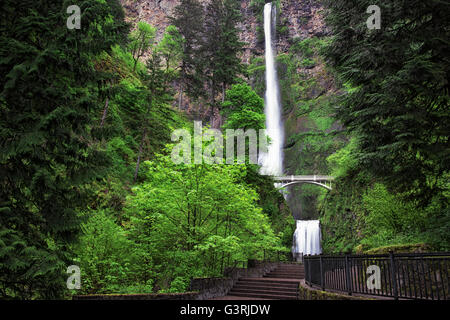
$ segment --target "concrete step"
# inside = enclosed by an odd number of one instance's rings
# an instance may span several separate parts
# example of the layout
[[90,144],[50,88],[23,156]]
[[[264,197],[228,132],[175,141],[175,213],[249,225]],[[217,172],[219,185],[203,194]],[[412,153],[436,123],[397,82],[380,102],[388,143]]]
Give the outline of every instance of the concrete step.
[[269,286],[258,286],[254,285],[236,284],[233,288],[233,290],[246,290],[269,291],[286,292],[288,293],[297,292],[297,287],[289,287]]
[[[258,282],[254,281],[240,281],[236,282],[235,286],[246,286],[258,288],[280,288],[293,289],[297,289],[298,287],[298,283],[301,281],[291,281],[291,279],[287,280],[290,282],[286,283],[279,283],[271,281],[262,281]],[[261,278],[265,280],[269,278]]]
[[239,281],[248,281],[253,282],[268,283],[287,284],[299,286],[297,281],[285,280],[269,278],[265,277],[267,278],[239,278]]
[[300,264],[297,265],[293,264],[281,264],[277,267],[280,268],[304,268],[304,265]]
[[298,283],[277,283],[264,281],[259,282],[251,281],[238,281],[235,285],[235,286],[239,286],[258,287],[267,287],[267,286],[271,287],[284,288],[292,288],[297,289],[298,287]]
[[243,293],[248,293],[248,295],[255,294],[267,294],[284,295],[288,295],[296,297],[298,291],[294,290],[287,291],[285,290],[265,289],[249,289],[233,288],[230,292],[230,294],[238,292]]
[[291,274],[289,273],[296,274],[305,274],[305,272],[303,271],[288,271],[278,270],[274,270],[267,273],[278,273]]
[[284,269],[274,269],[276,270],[272,270],[271,272],[275,272],[290,273],[292,272],[297,273],[303,273],[306,271],[302,270],[294,269],[290,270]]
[[285,271],[275,270],[268,273],[272,273],[287,274],[304,274],[304,272],[298,271]]
[[304,272],[304,270],[302,269],[277,269],[279,268],[275,269],[272,271],[288,272]]
[[303,269],[282,269],[278,268],[273,270],[274,271],[290,272],[305,272],[305,270]]
[[303,274],[284,273],[283,273],[269,273],[265,275],[264,276],[264,277],[269,278],[288,278],[292,277],[296,278],[301,279],[305,278],[305,275]]
[[280,300],[296,300],[297,296],[282,294],[261,293],[251,293],[251,294],[247,292],[233,292],[233,290],[229,291],[229,295],[236,296],[248,297],[259,298],[269,299]]
[[300,280],[305,278],[301,276],[289,275],[264,275],[263,278],[267,278],[280,279],[296,279]]

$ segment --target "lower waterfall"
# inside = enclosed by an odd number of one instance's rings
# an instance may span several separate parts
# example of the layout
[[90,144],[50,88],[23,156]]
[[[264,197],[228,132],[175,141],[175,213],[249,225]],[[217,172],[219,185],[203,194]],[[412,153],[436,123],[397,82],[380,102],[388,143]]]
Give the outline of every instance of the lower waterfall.
[[320,220],[296,220],[296,229],[293,236],[293,242],[292,253],[296,261],[301,261],[303,255],[315,255],[321,253],[321,243]]

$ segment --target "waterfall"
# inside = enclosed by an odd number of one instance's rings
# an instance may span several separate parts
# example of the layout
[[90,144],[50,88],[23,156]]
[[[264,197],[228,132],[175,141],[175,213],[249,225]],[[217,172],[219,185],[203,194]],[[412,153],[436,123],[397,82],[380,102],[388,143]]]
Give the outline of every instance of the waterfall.
[[320,224],[319,220],[296,220],[296,229],[293,236],[293,245],[292,252],[295,258],[300,259],[302,255],[315,255],[321,253],[321,241]]
[[[283,174],[283,156],[284,130],[281,118],[281,106],[274,52],[272,34],[275,29],[276,23],[276,15],[274,12],[272,3],[266,3],[264,9],[265,54],[266,70],[266,87],[265,102],[266,132],[270,139],[270,143],[266,153],[261,154],[259,161],[261,165],[261,174],[279,176]],[[297,226],[294,235],[292,251],[293,255],[297,258],[303,254],[321,254],[320,239],[320,225],[318,220],[312,220],[308,221],[296,220]]]
[[267,175],[283,175],[283,150],[284,130],[281,118],[281,107],[277,75],[275,63],[272,34],[275,24],[276,15],[272,11],[272,3],[267,3],[264,8],[264,21],[265,43],[266,78],[265,110],[266,120],[266,132],[270,139],[270,143],[266,154],[261,155],[260,163],[262,164],[261,173]]

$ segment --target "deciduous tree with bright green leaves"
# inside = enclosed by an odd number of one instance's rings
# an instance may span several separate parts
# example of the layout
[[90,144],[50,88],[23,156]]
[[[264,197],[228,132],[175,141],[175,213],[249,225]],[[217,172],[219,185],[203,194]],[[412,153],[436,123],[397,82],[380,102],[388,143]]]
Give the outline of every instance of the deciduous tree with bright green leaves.
[[169,156],[160,155],[154,160],[145,163],[145,180],[133,189],[133,194],[127,200],[126,215],[129,220],[127,224],[131,238],[145,246],[151,254],[159,279],[170,279],[174,280],[178,277],[188,278],[194,276],[217,276],[223,271],[223,267],[232,265],[235,260],[245,261],[249,258],[262,258],[264,249],[276,251],[281,249],[280,239],[273,232],[268,217],[263,214],[257,203],[258,197],[255,191],[240,181],[246,170],[245,165],[175,165]]

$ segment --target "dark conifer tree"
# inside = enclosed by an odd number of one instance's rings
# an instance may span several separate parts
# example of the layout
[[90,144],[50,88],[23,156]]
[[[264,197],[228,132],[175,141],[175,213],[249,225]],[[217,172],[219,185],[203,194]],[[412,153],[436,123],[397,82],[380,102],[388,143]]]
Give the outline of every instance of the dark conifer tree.
[[[344,1],[326,1],[328,9],[328,23],[333,29],[334,37],[326,53],[330,63],[337,71],[342,81],[352,89],[343,98],[338,114],[347,128],[359,137],[360,148],[358,157],[361,169],[383,179],[392,191],[405,192],[412,198],[426,204],[435,195],[447,189],[450,165],[450,147],[449,143],[450,125],[450,44],[450,5],[445,1],[434,0],[424,1],[417,0],[387,1]],[[380,29],[369,29],[366,22],[372,13],[365,13],[370,5],[379,5],[381,22]]]
[[197,0],[181,0],[179,5],[175,9],[174,16],[170,18],[172,24],[176,26],[183,39],[182,52],[182,59],[180,69],[180,86],[179,95],[185,93],[192,98],[196,98],[204,96],[204,61],[202,58],[201,48],[205,45],[203,44],[204,38],[204,10],[202,4]]
[[243,70],[239,54],[243,51],[243,44],[239,39],[239,35],[238,24],[241,20],[240,5],[240,1],[230,0],[212,0],[208,5],[206,10],[205,29],[205,44],[203,48],[205,56],[205,63],[207,67],[207,73],[211,93],[210,100],[212,112],[220,106],[216,100],[218,93],[220,93],[223,101],[227,87],[233,83],[235,79]]
[[91,110],[103,108],[98,104],[98,73],[93,67],[92,58],[122,40],[127,31],[116,0],[101,2],[93,0],[77,1],[81,11],[81,28],[69,30],[66,24],[69,14],[65,12],[71,1],[21,1],[3,0],[0,9],[0,210],[0,297],[29,299],[61,297],[66,284],[66,268],[73,263],[68,248],[77,235],[80,226],[79,211],[86,206],[89,195],[89,183],[102,173],[101,167],[106,161],[104,154],[95,145],[89,131]]

